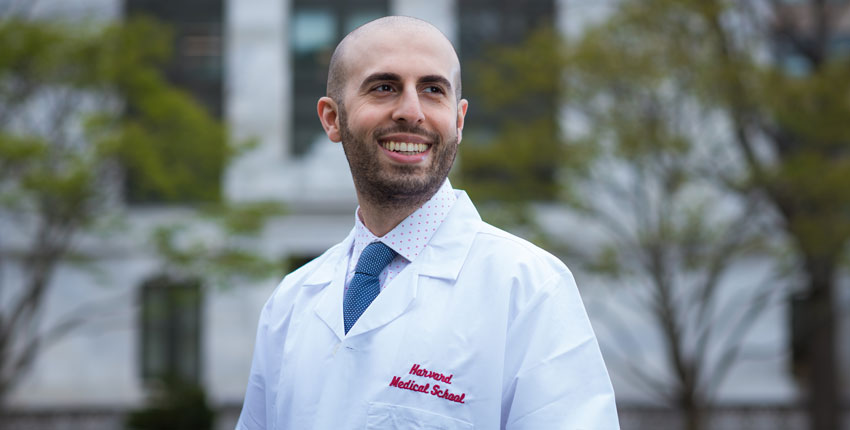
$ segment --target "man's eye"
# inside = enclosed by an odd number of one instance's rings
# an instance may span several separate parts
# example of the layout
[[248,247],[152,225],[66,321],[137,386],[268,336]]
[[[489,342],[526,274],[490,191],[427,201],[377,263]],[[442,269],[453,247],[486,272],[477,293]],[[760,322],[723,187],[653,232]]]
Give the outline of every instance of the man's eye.
[[425,87],[424,92],[429,93],[437,94],[441,94],[445,92],[443,90],[441,87],[437,86],[427,86],[429,87]]
[[373,91],[384,92],[388,92],[393,90],[392,86],[388,84],[381,84],[374,87]]

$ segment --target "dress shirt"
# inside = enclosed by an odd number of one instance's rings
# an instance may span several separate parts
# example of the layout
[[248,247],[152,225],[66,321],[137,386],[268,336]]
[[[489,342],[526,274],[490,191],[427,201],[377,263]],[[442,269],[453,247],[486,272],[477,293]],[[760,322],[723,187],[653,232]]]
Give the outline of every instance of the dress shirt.
[[398,253],[379,276],[381,290],[400,272],[418,256],[427,245],[439,226],[444,220],[457,199],[448,178],[436,193],[418,209],[410,215],[384,236],[379,238],[370,231],[361,220],[358,207],[355,213],[355,227],[354,240],[349,256],[345,286],[346,291],[354,275],[356,265],[365,247],[372,242],[380,241]]

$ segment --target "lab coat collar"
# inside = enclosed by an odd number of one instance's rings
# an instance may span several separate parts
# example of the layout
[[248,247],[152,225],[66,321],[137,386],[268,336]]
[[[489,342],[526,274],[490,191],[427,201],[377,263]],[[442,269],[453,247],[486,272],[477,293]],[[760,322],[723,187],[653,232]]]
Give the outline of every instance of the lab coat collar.
[[[479,215],[466,193],[455,190],[457,200],[444,221],[418,258],[408,266],[382,291],[349,332],[349,337],[383,326],[404,313],[415,298],[417,293],[419,276],[424,276],[452,280],[457,278],[481,224]],[[314,311],[337,336],[340,340],[344,338],[342,311],[342,301],[347,260],[354,238],[354,229],[344,241],[330,250],[328,254],[315,270],[302,283],[303,287],[316,288],[326,286]]]
[[[466,193],[461,190],[455,190],[457,200],[446,218],[421,254],[424,258],[416,258],[423,262],[419,267],[419,273],[425,276],[454,280],[458,275],[475,236],[480,228],[480,216]],[[348,236],[339,244],[330,250],[322,262],[303,282],[302,286],[318,286],[330,283],[333,279],[339,267],[345,268],[342,260],[347,263],[347,258],[354,240],[355,229],[352,229]]]
[[341,340],[344,336],[344,331],[341,306],[344,289],[345,274],[348,258],[354,238],[353,228],[345,240],[328,251],[327,255],[302,284],[302,288],[324,288],[324,291],[318,292],[321,296],[315,308],[316,314]]
[[475,237],[481,226],[481,219],[477,211],[466,193],[461,190],[455,190],[457,200],[444,221],[418,258],[422,263],[419,270],[421,275],[450,280],[455,280],[458,276]]

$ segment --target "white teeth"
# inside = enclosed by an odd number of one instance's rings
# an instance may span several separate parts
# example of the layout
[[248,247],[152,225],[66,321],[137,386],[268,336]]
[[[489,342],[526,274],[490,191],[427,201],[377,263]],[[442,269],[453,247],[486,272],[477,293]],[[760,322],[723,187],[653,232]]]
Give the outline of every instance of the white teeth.
[[424,152],[428,148],[427,144],[418,143],[400,142],[396,142],[390,141],[382,144],[383,147],[391,151],[396,152],[408,152],[419,153]]

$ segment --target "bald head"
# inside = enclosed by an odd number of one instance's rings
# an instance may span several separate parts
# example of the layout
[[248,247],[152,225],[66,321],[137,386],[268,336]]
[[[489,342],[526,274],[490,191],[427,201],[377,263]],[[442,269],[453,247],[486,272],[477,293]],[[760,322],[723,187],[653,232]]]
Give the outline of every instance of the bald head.
[[402,36],[413,37],[429,36],[451,53],[457,72],[453,79],[452,84],[457,101],[461,99],[461,81],[459,60],[453,46],[446,36],[430,23],[416,18],[401,16],[388,16],[371,21],[355,29],[340,41],[331,57],[326,91],[328,96],[342,105],[344,90],[349,73],[349,57],[359,49],[365,49],[364,44],[368,44],[370,39],[399,40],[405,40]]

